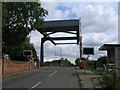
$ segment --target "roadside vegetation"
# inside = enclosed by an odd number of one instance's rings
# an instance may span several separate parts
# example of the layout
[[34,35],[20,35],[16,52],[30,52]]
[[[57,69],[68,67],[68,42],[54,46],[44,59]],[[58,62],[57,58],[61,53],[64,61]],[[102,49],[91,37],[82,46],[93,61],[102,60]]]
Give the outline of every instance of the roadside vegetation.
[[91,68],[87,68],[87,70],[89,70],[98,74],[102,76],[103,82],[102,83],[106,86],[102,89],[105,90],[107,89],[112,90],[119,90],[120,88],[120,78],[116,76],[116,74],[112,72],[108,72],[107,70],[103,70],[102,68],[97,68],[95,69]]
[[108,72],[107,70],[103,70],[102,68],[97,68],[95,69],[91,68],[87,68],[87,70],[89,70],[98,74],[102,76],[103,82],[102,82],[105,86],[105,88],[103,88],[104,90],[108,89],[113,90],[119,90],[120,88],[120,77],[116,76],[116,74],[112,72]]
[[107,70],[103,70],[102,68],[98,68],[94,69],[94,68],[87,67],[86,69],[92,71],[92,72],[101,73],[107,72]]
[[37,60],[37,54],[35,49],[33,45],[33,44],[30,43],[30,37],[28,37],[29,33],[33,30],[35,30],[36,26],[42,26],[44,23],[44,16],[45,18],[48,13],[44,8],[42,8],[40,3],[36,2],[6,2],[2,2],[2,53],[4,54],[8,54],[12,60],[27,60],[27,58],[23,57],[23,50],[32,50],[34,59]]
[[[96,89],[93,90],[97,90],[120,90],[120,77],[116,76],[116,75],[112,70],[111,72],[107,70],[107,66],[106,68],[104,67],[103,66],[103,65],[107,65],[107,58],[108,57],[104,56],[99,58],[95,61],[93,60],[88,60],[83,58],[82,60],[86,60],[87,65],[86,69],[96,73],[100,75],[101,75],[102,82],[100,82],[104,84],[104,87],[99,89],[100,88]],[[93,89],[88,88],[84,88],[84,85],[82,85],[82,80],[79,79],[79,83],[81,90],[91,90]],[[79,58],[75,60],[76,66],[79,66],[79,63],[81,59],[79,59]],[[98,66],[97,64],[98,62]]]
[[45,66],[59,66],[66,67],[70,67],[74,66],[68,59],[64,59],[62,58],[58,60],[49,61],[45,62]]

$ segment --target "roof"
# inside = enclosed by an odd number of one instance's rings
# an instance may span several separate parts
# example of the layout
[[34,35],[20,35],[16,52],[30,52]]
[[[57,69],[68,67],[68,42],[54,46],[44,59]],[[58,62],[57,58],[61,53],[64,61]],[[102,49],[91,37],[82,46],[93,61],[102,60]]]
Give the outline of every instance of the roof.
[[115,48],[116,47],[120,47],[120,44],[106,44],[102,45],[99,49],[100,50],[110,50]]

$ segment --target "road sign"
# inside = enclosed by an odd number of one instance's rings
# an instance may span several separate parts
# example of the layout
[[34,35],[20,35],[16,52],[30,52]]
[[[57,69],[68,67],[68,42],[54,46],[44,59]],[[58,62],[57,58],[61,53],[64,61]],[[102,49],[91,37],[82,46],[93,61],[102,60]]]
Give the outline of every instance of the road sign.
[[87,48],[83,48],[83,54],[88,55],[94,55],[94,48],[90,48],[86,47]]
[[80,36],[80,39],[82,39],[82,36]]
[[32,56],[32,50],[24,50],[23,52],[23,56],[26,56],[24,57],[28,56]]

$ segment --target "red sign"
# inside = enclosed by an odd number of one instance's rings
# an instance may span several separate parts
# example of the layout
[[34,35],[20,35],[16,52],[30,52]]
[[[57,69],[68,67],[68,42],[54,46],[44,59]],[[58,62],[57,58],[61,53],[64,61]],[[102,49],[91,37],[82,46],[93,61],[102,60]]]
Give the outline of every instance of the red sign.
[[80,36],[80,39],[82,39],[82,36]]

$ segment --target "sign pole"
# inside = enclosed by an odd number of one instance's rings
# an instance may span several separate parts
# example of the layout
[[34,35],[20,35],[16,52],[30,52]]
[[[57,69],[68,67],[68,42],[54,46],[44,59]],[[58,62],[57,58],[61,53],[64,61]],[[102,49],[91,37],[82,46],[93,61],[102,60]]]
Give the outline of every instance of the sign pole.
[[86,74],[86,64],[89,57],[89,55],[88,55],[84,63],[84,74]]
[[80,36],[80,58],[82,58],[82,36]]
[[79,43],[80,55],[80,60],[82,57],[82,42],[81,29],[81,18],[79,18],[79,39],[80,39]]

